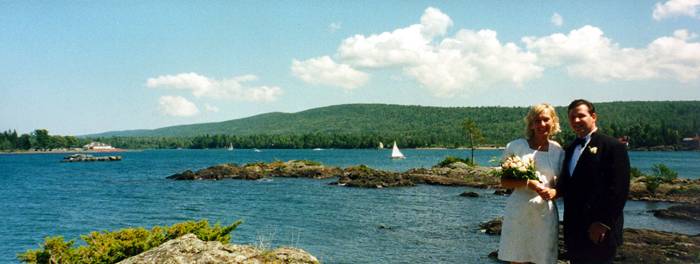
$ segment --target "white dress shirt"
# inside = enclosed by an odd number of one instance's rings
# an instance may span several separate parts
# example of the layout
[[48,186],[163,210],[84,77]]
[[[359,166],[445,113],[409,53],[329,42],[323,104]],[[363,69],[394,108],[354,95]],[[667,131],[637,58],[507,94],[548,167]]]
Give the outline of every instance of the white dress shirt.
[[584,144],[575,146],[572,155],[569,165],[569,175],[572,176],[578,161],[581,155],[589,143],[591,139],[591,134],[595,132],[598,129],[596,128],[584,137]]

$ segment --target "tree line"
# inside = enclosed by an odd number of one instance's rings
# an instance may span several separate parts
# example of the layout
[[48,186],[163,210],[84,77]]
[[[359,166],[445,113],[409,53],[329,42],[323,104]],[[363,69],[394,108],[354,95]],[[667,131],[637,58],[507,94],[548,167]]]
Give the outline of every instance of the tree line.
[[20,135],[14,130],[8,130],[0,133],[0,150],[28,150],[32,149],[37,150],[45,150],[63,148],[74,148],[82,146],[91,140],[89,139],[78,138],[74,136],[49,135],[48,129],[37,129],[29,133]]
[[[474,145],[504,146],[509,141],[524,136],[524,118],[528,107],[437,107],[361,104],[324,107],[291,114],[271,113],[253,117],[216,123],[200,124],[165,128],[149,131],[147,135],[140,135],[136,132],[126,135],[97,135],[89,137],[51,136],[45,129],[38,129],[29,134],[18,136],[14,130],[0,134],[0,149],[40,149],[83,146],[91,141],[100,141],[119,148],[137,149],[152,148],[191,148],[195,149],[222,148],[232,145],[236,148],[375,148],[380,141],[389,146],[394,140],[402,147],[412,148],[431,147],[470,147]],[[675,101],[671,102],[624,102],[596,103],[598,118],[598,126],[602,132],[615,137],[628,137],[630,148],[680,145],[683,137],[691,137],[700,134],[700,101]],[[554,138],[562,144],[573,139],[574,135],[567,123],[566,106],[556,107],[560,120],[562,132]]]

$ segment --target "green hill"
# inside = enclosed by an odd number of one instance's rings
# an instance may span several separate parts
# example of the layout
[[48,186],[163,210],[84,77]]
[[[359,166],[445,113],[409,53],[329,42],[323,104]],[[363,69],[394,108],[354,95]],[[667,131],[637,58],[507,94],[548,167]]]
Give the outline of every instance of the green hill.
[[[294,113],[269,113],[221,122],[173,126],[150,130],[117,131],[87,136],[91,138],[101,138],[117,144],[135,140],[140,142],[153,141],[157,138],[187,138],[186,142],[168,143],[165,147],[220,147],[233,143],[242,147],[370,147],[380,141],[388,142],[398,140],[406,147],[462,146],[466,143],[460,124],[467,117],[475,122],[484,135],[483,144],[503,145],[510,140],[522,136],[524,127],[523,118],[529,108],[523,107],[437,107],[373,104],[349,104],[316,108]],[[634,146],[667,145],[677,145],[682,137],[700,134],[700,101],[655,101],[651,102],[616,102],[596,103],[600,126],[603,131],[614,136],[630,136]],[[567,124],[565,106],[557,107],[563,132],[557,139],[565,140],[573,136]],[[132,139],[115,140],[124,136]],[[164,147],[160,143],[155,147]]]

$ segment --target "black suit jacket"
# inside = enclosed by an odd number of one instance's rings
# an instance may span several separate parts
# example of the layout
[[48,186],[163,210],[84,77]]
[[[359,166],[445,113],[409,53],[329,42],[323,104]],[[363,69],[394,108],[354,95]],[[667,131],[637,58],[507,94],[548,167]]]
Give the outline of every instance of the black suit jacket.
[[[629,175],[630,167],[626,146],[614,138],[596,132],[591,135],[591,140],[582,153],[573,172],[573,175],[569,175],[569,165],[575,146],[567,146],[561,177],[559,177],[556,189],[560,197],[564,198],[564,240],[567,250],[567,256],[574,260],[605,260],[614,257],[616,247],[622,244],[623,210],[629,191]],[[600,222],[611,228],[603,242],[595,244],[588,238],[588,227],[595,222]]]

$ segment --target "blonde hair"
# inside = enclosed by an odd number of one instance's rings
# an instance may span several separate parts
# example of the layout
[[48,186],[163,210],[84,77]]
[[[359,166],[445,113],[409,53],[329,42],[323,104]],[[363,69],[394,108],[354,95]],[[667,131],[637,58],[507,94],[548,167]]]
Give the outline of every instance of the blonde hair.
[[526,125],[525,130],[527,139],[532,139],[534,132],[531,126],[535,120],[537,116],[546,111],[547,111],[550,116],[552,123],[549,133],[548,138],[550,138],[556,134],[560,131],[559,119],[554,107],[551,104],[543,103],[532,106],[529,111],[524,120]]

